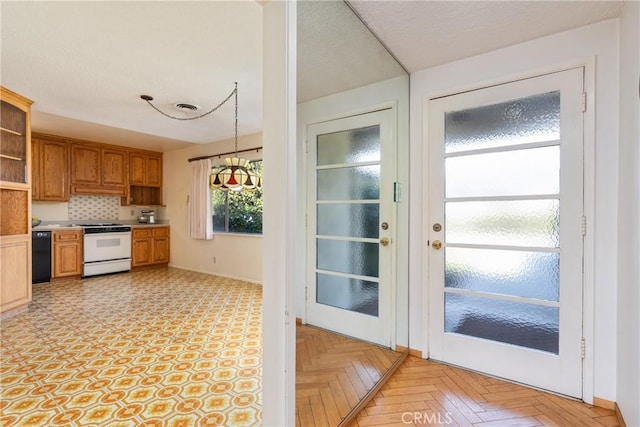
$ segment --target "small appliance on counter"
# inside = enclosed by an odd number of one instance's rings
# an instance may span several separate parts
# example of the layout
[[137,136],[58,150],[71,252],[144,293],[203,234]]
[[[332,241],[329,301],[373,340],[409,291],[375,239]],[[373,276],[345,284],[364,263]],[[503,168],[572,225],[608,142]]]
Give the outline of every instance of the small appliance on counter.
[[142,210],[141,212],[141,216],[138,217],[138,222],[141,223],[145,223],[154,224],[155,222],[155,211],[153,210]]

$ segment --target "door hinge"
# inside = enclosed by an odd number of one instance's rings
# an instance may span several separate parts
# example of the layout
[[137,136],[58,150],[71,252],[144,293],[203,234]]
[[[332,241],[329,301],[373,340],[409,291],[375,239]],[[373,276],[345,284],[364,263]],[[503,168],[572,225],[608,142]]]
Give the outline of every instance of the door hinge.
[[581,224],[581,228],[582,236],[586,236],[587,232],[587,220],[586,216],[582,216]]
[[308,299],[308,289],[309,288],[305,287],[305,293],[304,295],[305,303]]
[[393,185],[393,201],[397,203],[401,201],[401,197],[400,186],[399,182],[394,182]]
[[308,154],[308,141],[309,140],[305,139],[305,154]]
[[585,112],[587,111],[587,94],[588,93],[584,92],[582,94],[582,111]]
[[581,338],[581,359],[585,359],[586,347],[586,343],[585,338]]
[[308,214],[305,214],[305,229],[308,225]]

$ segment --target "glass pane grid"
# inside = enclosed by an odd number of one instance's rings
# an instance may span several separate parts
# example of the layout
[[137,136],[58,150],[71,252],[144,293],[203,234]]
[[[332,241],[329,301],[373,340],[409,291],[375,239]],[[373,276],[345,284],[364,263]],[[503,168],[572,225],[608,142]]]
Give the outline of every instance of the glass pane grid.
[[556,91],[445,114],[444,170],[445,174],[445,227],[444,232],[445,284],[445,331],[558,354],[559,341],[560,213],[560,93]]
[[379,310],[379,296],[378,283],[359,279],[316,273],[316,302],[322,304],[363,314],[377,317]]
[[560,258],[558,253],[547,253],[527,251],[457,248],[446,248],[445,257],[445,288],[452,288],[461,290],[472,291],[559,302],[559,280]]
[[519,196],[546,194],[558,194],[560,189],[560,155],[559,146],[553,146],[505,152],[495,152],[484,154],[475,154],[467,156],[453,157],[445,159],[445,197],[450,198],[454,197]]
[[560,140],[560,91],[555,91],[522,98],[514,99],[504,102],[457,111],[453,111],[445,113],[445,149],[446,153],[524,144],[531,143]]
[[372,126],[342,131],[319,135],[317,137],[317,164],[322,165],[356,163],[376,161],[380,161],[380,125],[374,125]]
[[559,308],[536,305],[499,299],[449,293],[445,293],[445,332],[454,333],[510,344],[557,354],[559,350]]
[[560,222],[559,199],[536,199],[538,200],[462,201],[449,201],[445,203],[445,240],[447,244],[456,243],[479,245],[493,245],[550,248],[558,248],[560,243],[559,222]]

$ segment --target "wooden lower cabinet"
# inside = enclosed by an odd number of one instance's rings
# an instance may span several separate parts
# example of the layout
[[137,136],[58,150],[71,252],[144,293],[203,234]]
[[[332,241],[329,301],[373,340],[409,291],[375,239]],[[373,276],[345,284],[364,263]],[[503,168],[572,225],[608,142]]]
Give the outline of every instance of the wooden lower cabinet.
[[134,228],[132,234],[132,267],[136,267],[159,264],[168,264],[170,257],[170,250],[169,227],[147,227],[143,228]]
[[82,237],[82,231],[78,230],[66,230],[62,231],[53,231],[53,267],[52,278],[59,278],[73,276],[78,276],[82,275],[82,260],[83,256]]
[[21,236],[2,236],[0,240],[0,312],[6,312],[24,305],[31,301],[31,247],[29,238]]

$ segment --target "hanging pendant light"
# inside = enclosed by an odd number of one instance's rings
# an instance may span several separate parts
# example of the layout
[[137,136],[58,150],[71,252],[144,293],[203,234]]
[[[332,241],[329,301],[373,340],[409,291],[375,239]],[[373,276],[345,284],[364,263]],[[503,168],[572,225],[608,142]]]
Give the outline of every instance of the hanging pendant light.
[[[210,110],[200,115],[192,117],[179,117],[173,116],[162,111],[152,103],[154,97],[147,95],[143,95],[139,96],[154,109],[166,117],[177,120],[195,120],[206,116],[218,110],[223,105],[233,97],[235,101],[235,143],[234,156],[224,159],[225,164],[215,169],[210,176],[209,184],[212,189],[240,191],[244,190],[249,191],[254,191],[262,187],[262,178],[251,166],[249,160],[238,157],[238,84],[236,81],[234,90],[221,102]],[[189,105],[187,104],[178,104],[181,105]]]
[[210,177],[210,188],[225,191],[231,190],[234,191],[240,191],[245,190],[250,191],[254,191],[262,186],[261,180],[257,173],[251,168],[249,160],[238,157],[238,90],[236,81],[234,90],[235,100],[235,142],[234,157],[229,157],[224,159],[225,164],[213,172]]

